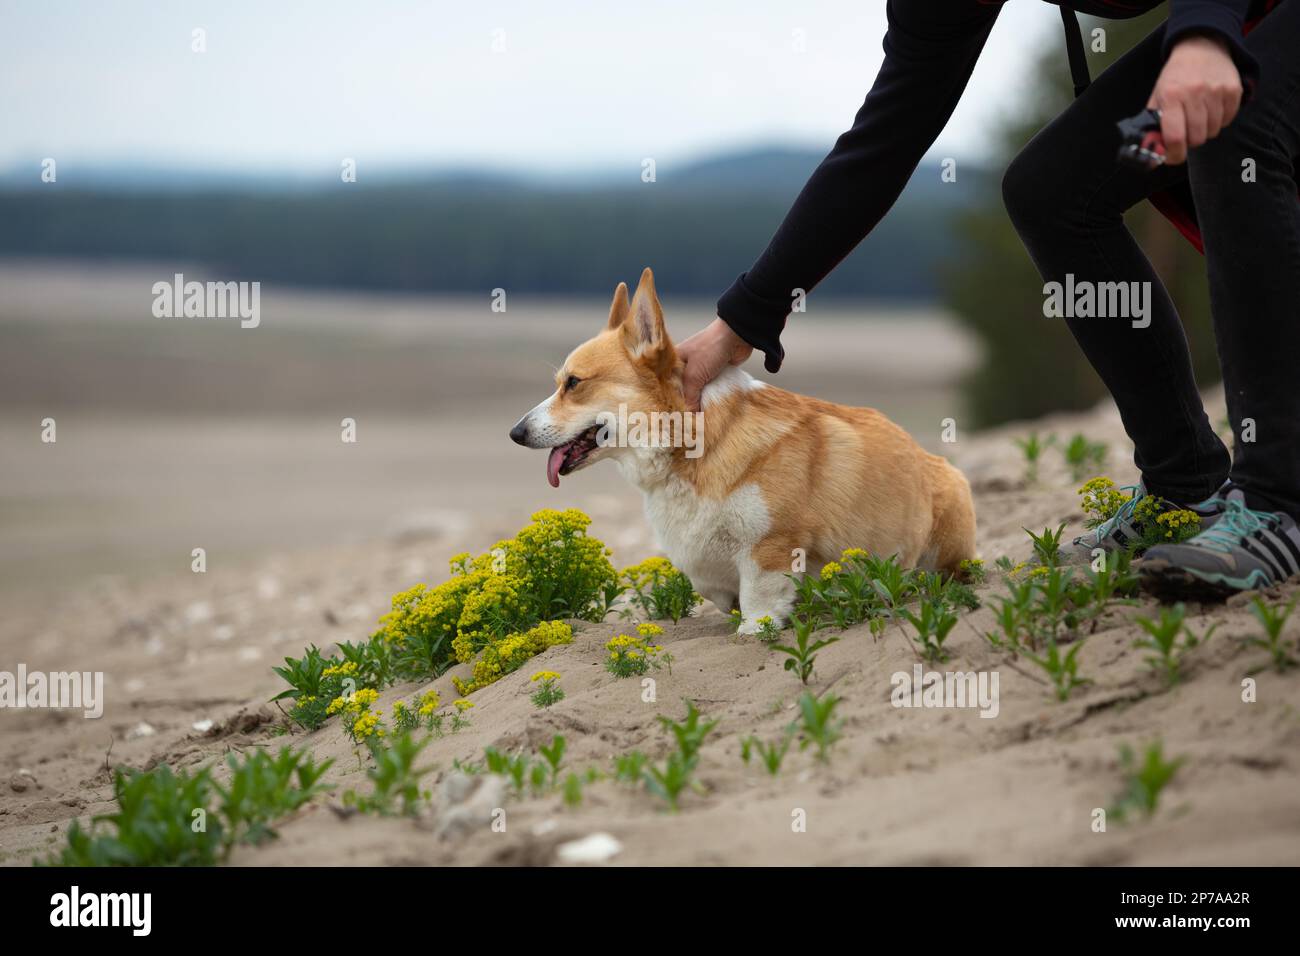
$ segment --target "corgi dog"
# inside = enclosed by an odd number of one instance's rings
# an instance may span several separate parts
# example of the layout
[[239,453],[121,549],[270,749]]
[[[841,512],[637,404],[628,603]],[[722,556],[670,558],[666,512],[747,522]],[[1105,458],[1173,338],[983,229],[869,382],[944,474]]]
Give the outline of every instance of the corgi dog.
[[[975,514],[968,481],[947,459],[925,452],[907,433],[874,409],[847,407],[791,393],[754,379],[738,367],[730,367],[702,391],[700,412],[687,410],[682,391],[682,365],[667,332],[651,269],[646,268],[630,301],[625,283],[616,288],[605,329],[571,352],[556,375],[556,391],[520,419],[509,434],[518,445],[549,450],[546,469],[549,483],[609,458],[643,494],[647,517],[669,559],[691,579],[697,591],[725,613],[739,607],[742,633],[756,633],[764,616],[780,624],[788,619],[795,593],[792,569],[815,571],[851,547],[882,556],[897,555],[904,566],[958,574],[960,561],[975,557]],[[645,434],[645,422],[682,423],[676,442]]]

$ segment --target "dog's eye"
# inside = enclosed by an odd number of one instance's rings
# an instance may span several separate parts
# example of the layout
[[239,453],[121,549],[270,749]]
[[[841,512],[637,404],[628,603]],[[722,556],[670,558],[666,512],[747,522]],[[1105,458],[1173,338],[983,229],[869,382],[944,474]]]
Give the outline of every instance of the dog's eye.
[[577,376],[571,375],[565,380],[564,390],[567,392],[573,390],[581,381]]

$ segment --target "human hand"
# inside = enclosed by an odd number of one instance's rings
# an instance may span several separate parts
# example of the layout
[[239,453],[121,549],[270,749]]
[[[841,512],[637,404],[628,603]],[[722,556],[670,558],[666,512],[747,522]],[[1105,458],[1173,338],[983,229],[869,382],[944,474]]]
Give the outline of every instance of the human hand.
[[1239,72],[1229,53],[1226,40],[1209,36],[1191,35],[1177,42],[1163,67],[1146,107],[1160,110],[1162,136],[1169,164],[1178,165],[1186,160],[1188,150],[1216,137],[1235,117],[1241,102],[1243,90]]
[[685,364],[683,376],[683,388],[686,405],[692,411],[699,411],[701,390],[727,367],[742,364],[752,354],[753,348],[736,335],[722,319],[718,318],[703,329],[676,345],[678,355]]

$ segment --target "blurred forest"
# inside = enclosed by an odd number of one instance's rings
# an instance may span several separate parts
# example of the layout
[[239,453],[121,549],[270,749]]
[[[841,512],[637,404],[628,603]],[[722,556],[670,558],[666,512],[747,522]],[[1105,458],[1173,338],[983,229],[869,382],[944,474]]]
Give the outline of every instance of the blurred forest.
[[[956,214],[954,231],[961,246],[956,262],[945,270],[945,301],[961,323],[975,333],[986,349],[982,362],[964,382],[967,410],[976,428],[1057,411],[1088,408],[1107,394],[1103,385],[1084,358],[1064,322],[1043,318],[1043,283],[1003,209],[999,188],[982,190],[977,207]],[[1128,212],[1126,222],[1164,282],[1180,312],[1191,345],[1197,376],[1203,386],[1219,380],[1203,258],[1149,203],[1143,203]],[[1073,96],[1063,35],[1058,34],[1057,41],[1040,52],[1035,69],[1037,95],[1003,131],[1003,152],[994,168],[1003,169],[1032,136],[1069,104]],[[1095,77],[1165,19],[1166,11],[1162,8],[1155,14],[1127,21],[1097,21],[1081,18],[1085,39],[1098,24],[1107,30],[1107,53],[1089,53],[1090,74]]]
[[[680,166],[659,164],[654,182],[642,182],[639,164],[617,175],[558,182],[464,172],[406,176],[299,184],[280,181],[179,179],[163,171],[119,170],[108,176],[60,172],[58,185],[16,187],[13,176],[0,180],[0,255],[190,263],[216,277],[304,286],[481,294],[499,286],[512,292],[607,295],[617,281],[634,277],[652,264],[662,287],[676,295],[715,298],[754,261],[823,154],[819,150],[761,149],[727,154]],[[956,239],[941,224],[984,192],[978,170],[971,173],[967,190],[942,186],[936,163],[919,171],[892,214],[821,287],[815,295],[934,302],[940,294],[935,262],[956,251]]]

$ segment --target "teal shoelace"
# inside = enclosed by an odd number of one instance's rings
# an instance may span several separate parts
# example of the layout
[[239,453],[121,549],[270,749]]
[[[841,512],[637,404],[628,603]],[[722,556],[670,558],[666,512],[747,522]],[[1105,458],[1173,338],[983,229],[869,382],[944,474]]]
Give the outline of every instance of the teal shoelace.
[[1275,520],[1271,513],[1249,509],[1241,502],[1233,500],[1227,502],[1221,518],[1214,526],[1203,532],[1194,539],[1197,544],[1221,552],[1225,553],[1238,546],[1243,539],[1265,528],[1273,527]]
[[1129,493],[1129,500],[1122,504],[1112,516],[1094,530],[1095,541],[1099,542],[1105,537],[1110,534],[1119,523],[1130,519],[1139,501],[1148,495],[1138,493],[1142,490],[1138,485],[1131,486],[1121,486],[1119,491]]

